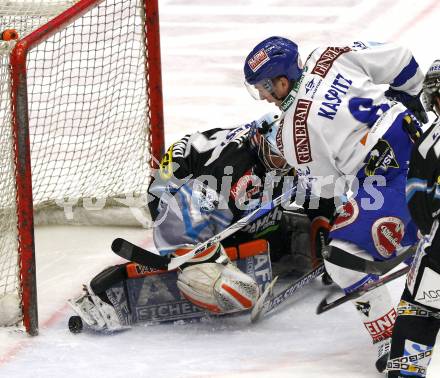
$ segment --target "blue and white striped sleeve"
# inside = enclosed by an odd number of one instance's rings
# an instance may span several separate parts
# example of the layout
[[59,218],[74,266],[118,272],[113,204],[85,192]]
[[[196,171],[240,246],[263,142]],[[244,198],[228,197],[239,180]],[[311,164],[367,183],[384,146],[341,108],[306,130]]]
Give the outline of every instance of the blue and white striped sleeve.
[[416,95],[421,91],[424,75],[410,50],[406,48],[393,43],[372,43],[363,42],[364,48],[353,51],[351,55],[363,68],[375,84],[389,84],[394,90],[403,91],[411,95]]

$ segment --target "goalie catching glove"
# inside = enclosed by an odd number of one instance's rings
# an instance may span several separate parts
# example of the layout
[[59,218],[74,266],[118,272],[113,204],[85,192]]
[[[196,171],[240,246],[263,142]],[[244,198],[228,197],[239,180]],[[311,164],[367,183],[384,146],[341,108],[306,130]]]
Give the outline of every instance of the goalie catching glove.
[[[178,276],[177,285],[184,297],[195,305],[203,309],[216,314],[223,314],[237,312],[250,309],[254,306],[259,296],[259,288],[255,280],[235,267],[231,262],[225,252],[221,244],[219,242],[207,250],[207,254],[211,257],[200,263],[190,260],[189,264],[183,267]],[[186,250],[178,250],[176,254],[182,254]],[[187,251],[192,250],[189,247]]]

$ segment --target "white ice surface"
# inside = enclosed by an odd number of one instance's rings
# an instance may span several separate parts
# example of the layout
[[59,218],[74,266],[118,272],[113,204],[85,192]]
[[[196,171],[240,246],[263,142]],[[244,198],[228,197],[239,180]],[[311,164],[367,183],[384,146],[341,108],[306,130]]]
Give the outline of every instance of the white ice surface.
[[[41,227],[36,230],[37,270],[40,322],[40,336],[33,338],[9,329],[0,329],[0,377],[296,377],[329,377],[346,378],[379,377],[373,367],[376,351],[352,306],[348,304],[320,316],[315,315],[315,307],[326,292],[318,282],[303,290],[278,312],[257,325],[250,325],[246,316],[185,325],[139,326],[127,332],[109,336],[86,333],[72,335],[65,326],[71,313],[64,301],[80,292],[81,286],[106,266],[121,261],[110,252],[109,245],[114,237],[120,236],[145,245],[151,245],[151,232],[139,229],[113,228]],[[440,15],[440,3],[436,0],[289,0],[160,0],[161,32],[166,134],[168,144],[188,132],[218,126],[230,126],[258,118],[262,113],[271,110],[271,105],[252,100],[243,85],[242,71],[243,59],[257,42],[271,35],[282,35],[298,41],[304,59],[314,46],[362,39],[383,41],[392,40],[410,46],[424,71],[440,54],[436,37]],[[440,357],[435,355],[427,377],[440,378]],[[401,278],[390,287],[396,302],[404,285]]]

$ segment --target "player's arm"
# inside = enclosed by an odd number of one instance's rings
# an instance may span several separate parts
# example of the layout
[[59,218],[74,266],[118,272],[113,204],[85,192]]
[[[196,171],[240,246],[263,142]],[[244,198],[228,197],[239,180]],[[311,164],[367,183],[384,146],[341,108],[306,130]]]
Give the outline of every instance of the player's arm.
[[364,70],[375,84],[387,84],[395,90],[403,91],[410,95],[418,95],[422,88],[422,84],[424,76],[419,66],[412,53],[408,48],[392,43],[357,42],[352,46],[353,50],[350,55]]
[[354,50],[351,55],[370,77],[375,84],[389,84],[389,89],[384,93],[388,98],[400,102],[413,112],[417,119],[425,124],[429,120],[419,98],[422,87],[423,74],[411,51],[407,48],[393,43],[388,43],[356,42],[353,46]]
[[174,192],[190,178],[192,177],[191,157],[186,152],[187,148],[191,148],[188,144],[191,136],[187,135],[177,142],[172,144],[165,153],[160,161],[158,169],[155,170],[153,177],[149,185],[148,192],[148,207],[153,220],[154,222],[156,220],[160,212],[160,207],[164,198],[165,198],[164,193]]

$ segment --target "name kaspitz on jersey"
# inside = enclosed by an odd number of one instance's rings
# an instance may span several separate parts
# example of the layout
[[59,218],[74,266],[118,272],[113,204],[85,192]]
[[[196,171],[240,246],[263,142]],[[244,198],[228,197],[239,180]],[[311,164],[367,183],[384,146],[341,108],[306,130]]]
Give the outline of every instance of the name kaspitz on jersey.
[[336,115],[343,98],[344,98],[352,84],[352,80],[347,79],[338,73],[335,78],[331,86],[327,91],[325,95],[325,99],[328,100],[322,102],[318,112],[318,116],[333,120]]

